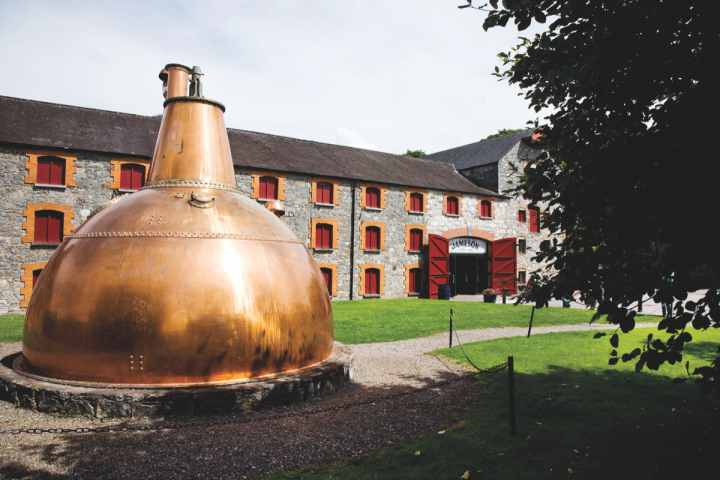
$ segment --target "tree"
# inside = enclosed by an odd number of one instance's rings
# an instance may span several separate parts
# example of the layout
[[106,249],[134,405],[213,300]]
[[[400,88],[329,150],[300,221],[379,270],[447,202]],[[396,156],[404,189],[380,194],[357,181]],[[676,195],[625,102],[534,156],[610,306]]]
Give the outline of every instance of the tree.
[[[495,69],[495,75],[523,89],[527,100],[536,112],[552,107],[555,113],[530,123],[542,134],[538,142],[544,153],[523,167],[521,185],[513,192],[525,196],[534,205],[542,201],[551,205],[541,227],[566,235],[562,242],[544,241],[536,260],[548,262],[553,268],[531,279],[534,289],[521,293],[521,301],[542,305],[549,299],[577,295],[581,302],[597,307],[597,313],[626,333],[634,328],[636,311],[631,311],[643,294],[651,295],[655,302],[674,302],[673,317],[663,320],[658,328],[673,335],[666,341],[656,340],[621,356],[623,362],[636,360],[636,369],[657,369],[665,362],[681,362],[684,345],[692,340],[690,329],[720,328],[718,280],[720,249],[714,246],[717,230],[714,213],[717,205],[714,140],[718,102],[715,67],[718,51],[718,2],[683,0],[504,0],[500,8],[497,0],[491,0],[487,15],[482,28],[504,27],[511,20],[523,31],[533,22],[550,22],[547,29],[499,56],[507,70]],[[705,390],[720,393],[720,357],[709,365],[691,370]],[[707,295],[697,304],[686,300],[689,291],[708,287]],[[618,347],[619,336],[610,338],[614,348]],[[663,281],[674,273],[674,282]],[[618,363],[617,355],[609,363]]]
[[518,133],[528,129],[499,129],[497,133],[489,135],[489,136],[484,139],[485,140],[499,137],[515,133]]
[[422,150],[415,150],[413,151],[408,149],[406,153],[402,154],[402,156],[417,158],[420,158],[426,156],[426,153]]

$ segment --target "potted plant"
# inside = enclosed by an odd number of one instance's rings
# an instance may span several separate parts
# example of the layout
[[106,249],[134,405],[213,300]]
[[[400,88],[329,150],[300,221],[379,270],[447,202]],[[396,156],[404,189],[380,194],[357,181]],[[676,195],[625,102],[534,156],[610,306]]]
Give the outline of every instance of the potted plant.
[[487,288],[481,293],[483,294],[483,298],[485,303],[496,303],[496,300],[499,293],[500,293],[499,290],[491,288]]

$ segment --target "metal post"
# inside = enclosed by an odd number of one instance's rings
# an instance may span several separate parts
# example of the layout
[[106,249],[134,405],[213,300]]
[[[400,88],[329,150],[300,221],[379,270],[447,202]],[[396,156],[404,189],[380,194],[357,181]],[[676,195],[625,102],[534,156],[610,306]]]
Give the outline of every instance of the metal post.
[[534,315],[535,306],[533,306],[531,313],[531,318],[529,323],[529,327],[527,337],[528,339],[531,333],[532,323]]
[[509,387],[509,396],[510,418],[511,435],[516,436],[516,423],[515,400],[514,370],[514,360],[512,356],[508,356],[508,361]]
[[450,309],[450,319],[449,338],[449,348],[452,348],[452,339],[453,319],[453,309]]

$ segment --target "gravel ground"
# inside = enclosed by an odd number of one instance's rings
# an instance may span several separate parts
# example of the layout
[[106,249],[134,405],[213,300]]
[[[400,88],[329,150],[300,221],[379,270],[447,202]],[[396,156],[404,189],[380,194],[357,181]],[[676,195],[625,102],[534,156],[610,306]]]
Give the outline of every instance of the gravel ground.
[[[364,455],[372,450],[446,428],[455,423],[475,404],[477,382],[462,380],[404,397],[336,411],[298,417],[268,420],[258,423],[192,428],[155,432],[80,434],[0,435],[0,478],[41,478],[45,479],[90,478],[247,478],[261,476],[269,472],[347,460]],[[355,355],[356,374],[354,385],[332,396],[293,406],[232,415],[207,415],[199,417],[172,417],[126,421],[52,416],[14,408],[6,402],[0,402],[0,428],[72,428],[111,425],[146,425],[219,420],[242,417],[262,417],[279,413],[308,412],[316,409],[349,404],[455,378],[464,371],[462,367],[424,353],[447,347],[447,333],[430,337],[396,342],[348,346]],[[528,332],[520,327],[459,331],[463,343],[522,335]],[[553,332],[604,329],[609,326],[572,325],[568,326],[533,328],[533,334]],[[20,350],[21,343],[0,344],[0,358]],[[649,327],[653,324],[638,324],[637,327]]]

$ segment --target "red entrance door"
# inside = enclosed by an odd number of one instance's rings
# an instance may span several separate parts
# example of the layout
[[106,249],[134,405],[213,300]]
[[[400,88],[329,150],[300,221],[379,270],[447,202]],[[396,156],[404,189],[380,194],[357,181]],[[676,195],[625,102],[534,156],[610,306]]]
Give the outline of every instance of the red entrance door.
[[515,279],[517,276],[516,238],[508,238],[493,241],[492,268],[492,287],[495,289],[503,289],[502,281],[508,281],[506,288],[508,293],[517,294],[517,287]]
[[434,299],[438,299],[438,285],[449,284],[449,240],[443,236],[430,234],[428,237],[428,245],[429,269],[428,273],[429,279],[429,298]]

